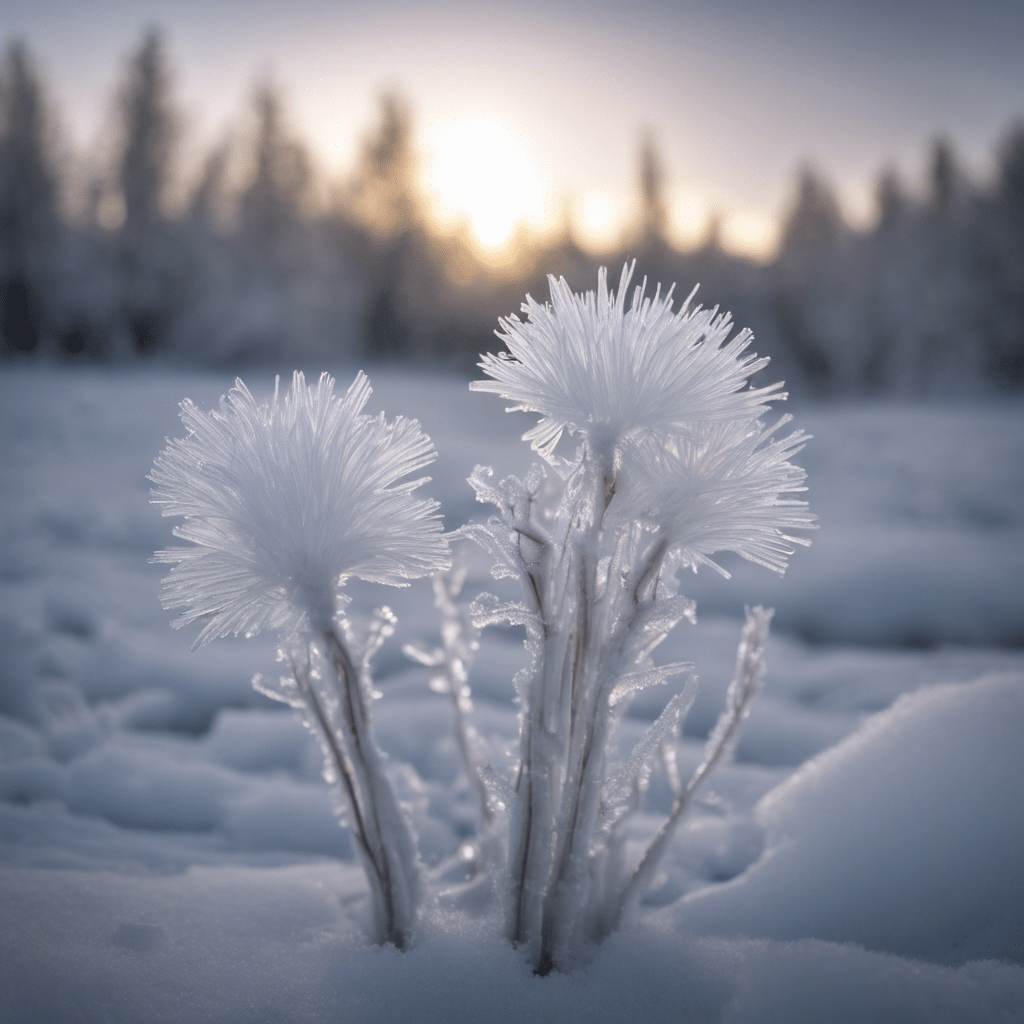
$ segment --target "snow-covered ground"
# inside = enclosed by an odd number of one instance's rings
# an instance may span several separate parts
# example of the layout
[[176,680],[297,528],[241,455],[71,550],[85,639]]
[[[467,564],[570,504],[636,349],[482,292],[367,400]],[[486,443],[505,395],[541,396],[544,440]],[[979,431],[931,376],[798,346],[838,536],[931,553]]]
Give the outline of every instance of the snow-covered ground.
[[[412,951],[372,948],[365,939],[365,883],[321,777],[319,752],[295,719],[250,689],[253,673],[275,671],[274,639],[221,640],[193,654],[158,603],[160,569],[146,559],[170,540],[170,526],[148,503],[147,473],[166,436],[180,435],[176,402],[186,396],[209,408],[232,380],[146,369],[76,370],[37,364],[0,370],[0,530],[0,1022],[605,1020],[1017,1022],[1024,1017],[1024,404],[955,408],[869,404],[793,409],[815,439],[802,455],[821,528],[784,578],[741,564],[730,582],[703,573],[692,580],[701,620],[667,643],[662,658],[695,660],[702,685],[679,748],[682,764],[696,764],[730,676],[744,603],[777,607],[766,688],[746,725],[735,762],[717,770],[708,799],[686,821],[638,924],[615,935],[574,974],[537,979],[500,936],[496,900],[486,877],[472,878],[460,851],[475,833],[473,795],[461,775],[448,704],[401,653],[401,642],[435,643],[436,621],[428,587],[352,587],[359,607],[388,603],[400,617],[398,634],[379,654],[375,722],[402,797],[411,807],[434,894]],[[449,528],[483,513],[464,480],[477,462],[520,473],[530,458],[517,436],[529,422],[453,378],[375,373],[375,408],[418,417],[441,451],[428,488],[442,502]],[[517,724],[510,679],[524,657],[514,630],[487,632],[474,672],[474,723],[495,765],[506,765]],[[664,778],[655,774],[635,830],[638,844],[672,801]],[[620,732],[626,746],[658,712],[667,694],[645,690]],[[471,560],[470,589],[494,588],[482,556]],[[255,391],[273,386],[266,374],[246,380]]]

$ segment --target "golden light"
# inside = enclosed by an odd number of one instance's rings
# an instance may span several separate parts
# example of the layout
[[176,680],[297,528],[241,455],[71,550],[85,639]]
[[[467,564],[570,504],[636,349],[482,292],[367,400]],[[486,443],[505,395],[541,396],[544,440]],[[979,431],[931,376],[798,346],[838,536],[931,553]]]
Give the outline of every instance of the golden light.
[[778,241],[779,228],[775,221],[766,214],[749,210],[738,210],[727,215],[722,223],[721,239],[723,248],[732,254],[766,262],[771,258]]
[[463,223],[467,225],[477,243],[485,250],[500,250],[509,239],[518,222],[536,218],[542,197],[541,184],[522,146],[513,133],[496,123],[485,119],[472,119],[456,123],[442,130],[428,150],[425,162],[425,185],[434,202],[436,216],[442,226],[452,229]]
[[627,199],[620,193],[593,188],[584,190],[575,200],[573,206],[574,224],[581,244],[589,250],[599,253],[613,250],[621,241],[627,222],[629,212]]
[[711,214],[704,197],[694,192],[678,190],[669,195],[668,214],[666,229],[669,240],[678,248],[684,250],[691,249],[700,244],[706,236]]

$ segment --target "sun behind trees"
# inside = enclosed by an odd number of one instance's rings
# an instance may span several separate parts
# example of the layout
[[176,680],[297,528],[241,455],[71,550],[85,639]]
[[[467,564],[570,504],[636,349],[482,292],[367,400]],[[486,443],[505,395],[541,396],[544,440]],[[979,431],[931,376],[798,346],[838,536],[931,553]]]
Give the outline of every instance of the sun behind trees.
[[[599,262],[638,259],[638,272],[653,279],[697,280],[753,329],[783,375],[821,393],[942,394],[1021,387],[1024,382],[1024,221],[1021,212],[1024,127],[1012,126],[1000,146],[995,181],[981,187],[962,170],[951,140],[936,141],[923,199],[888,169],[878,179],[877,223],[866,231],[849,227],[828,181],[810,166],[801,172],[776,255],[766,264],[731,255],[721,247],[718,217],[712,217],[702,242],[684,252],[673,244],[668,227],[673,169],[665,166],[652,131],[639,136],[635,216],[612,251],[594,255],[581,242],[569,199],[560,228],[542,240],[520,225],[503,246],[499,261],[481,249],[468,222],[440,226],[425,192],[411,105],[396,91],[385,92],[354,167],[340,181],[329,180],[290,125],[287,100],[271,77],[259,81],[241,121],[217,141],[190,179],[181,166],[188,145],[163,36],[151,30],[127,60],[115,100],[116,129],[89,163],[60,144],[45,86],[24,42],[9,44],[2,71],[0,139],[0,350],[6,358],[35,353],[99,360],[157,357],[182,363],[233,364],[313,355],[346,359],[438,359],[468,368],[497,318],[515,307],[522,292],[541,293],[547,271],[563,274],[575,288],[592,279]],[[500,160],[497,143],[478,136],[484,160]]]

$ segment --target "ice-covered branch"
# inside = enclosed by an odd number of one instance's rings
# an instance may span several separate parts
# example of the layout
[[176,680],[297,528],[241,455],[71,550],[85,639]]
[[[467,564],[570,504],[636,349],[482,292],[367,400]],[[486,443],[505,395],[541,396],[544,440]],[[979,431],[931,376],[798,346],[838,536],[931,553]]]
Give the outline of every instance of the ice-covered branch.
[[738,649],[736,671],[726,695],[726,705],[708,738],[702,760],[676,798],[671,813],[652,841],[623,890],[611,920],[612,927],[633,910],[650,884],[672,836],[689,805],[692,795],[703,782],[715,765],[732,751],[740,725],[746,716],[764,674],[763,654],[773,610],[758,606],[752,610],[748,609]]
[[[435,574],[433,581],[435,604],[441,618],[442,647],[429,652],[408,644],[403,647],[404,654],[418,662],[435,670],[430,683],[432,689],[449,697],[452,701],[454,732],[464,769],[476,796],[480,824],[486,828],[493,816],[477,753],[478,741],[467,718],[472,709],[469,673],[479,644],[478,639],[482,622],[478,601],[468,607],[457,602],[467,575],[465,563],[457,561],[453,568]],[[487,624],[501,618],[516,617],[516,611],[495,607],[486,619]]]

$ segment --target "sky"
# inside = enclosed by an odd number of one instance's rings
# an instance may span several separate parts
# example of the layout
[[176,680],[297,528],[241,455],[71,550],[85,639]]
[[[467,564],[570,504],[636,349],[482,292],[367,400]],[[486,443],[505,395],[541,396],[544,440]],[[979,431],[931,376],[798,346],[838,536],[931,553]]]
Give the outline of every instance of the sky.
[[96,147],[114,123],[114,95],[128,57],[150,25],[163,30],[185,126],[184,153],[192,158],[242,120],[257,81],[267,76],[281,89],[293,123],[326,171],[343,176],[378,117],[377,96],[387,88],[404,94],[413,116],[425,188],[440,218],[467,215],[480,239],[497,238],[518,218],[542,229],[560,220],[569,202],[586,242],[610,243],[635,204],[638,148],[649,131],[665,164],[671,232],[680,243],[697,239],[713,212],[721,217],[726,247],[757,256],[768,253],[792,196],[797,167],[810,162],[831,179],[851,222],[870,223],[874,183],[882,167],[895,165],[916,188],[923,182],[930,144],[940,134],[952,139],[966,168],[979,179],[991,174],[994,150],[1014,119],[1024,116],[1024,4],[991,0],[825,0],[819,3],[748,0],[551,0],[513,4],[435,0],[395,3],[354,0],[227,0],[74,0],[0,0],[0,24],[7,39],[23,37],[38,63],[67,138],[78,148]]

